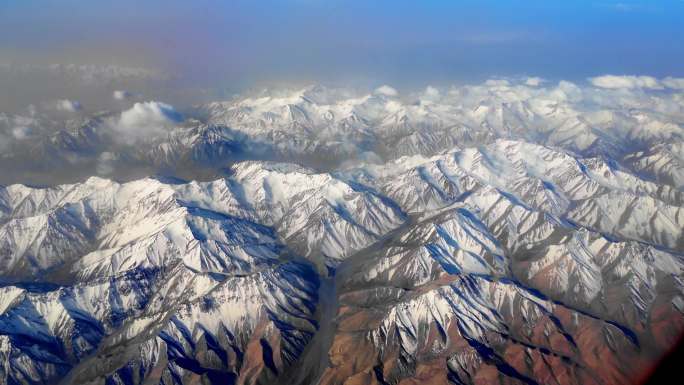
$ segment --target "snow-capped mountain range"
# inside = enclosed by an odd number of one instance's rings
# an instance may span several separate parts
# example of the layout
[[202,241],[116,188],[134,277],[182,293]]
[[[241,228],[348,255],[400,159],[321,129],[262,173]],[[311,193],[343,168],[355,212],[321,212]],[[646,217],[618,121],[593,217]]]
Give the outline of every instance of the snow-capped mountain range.
[[564,81],[546,86],[530,86],[525,83],[497,80],[478,85],[438,89],[430,87],[421,92],[403,95],[387,85],[368,92],[317,86],[281,91],[265,90],[249,96],[176,110],[166,103],[126,101],[122,111],[105,111],[92,114],[85,113],[88,103],[79,103],[83,111],[52,111],[77,102],[66,101],[18,115],[0,114],[0,165],[8,171],[0,177],[0,183],[54,184],[79,181],[93,175],[122,180],[130,180],[157,173],[196,179],[200,173],[205,180],[220,174],[225,165],[242,160],[268,160],[292,162],[327,171],[356,166],[363,163],[383,163],[404,156],[420,155],[427,156],[457,148],[475,147],[501,139],[519,140],[563,149],[577,155],[609,157],[648,177],[676,187],[684,186],[682,142],[684,138],[684,97],[680,90],[611,89],[583,86]]
[[6,185],[0,188],[0,384],[510,384],[620,384],[640,381],[684,330],[684,95],[676,89],[606,89],[563,82],[543,87],[534,82],[497,80],[483,84],[402,95],[387,85],[368,93],[317,86],[293,91],[272,91],[180,110],[159,102],[137,103],[120,112],[76,113],[62,120],[42,113],[0,116],[0,165]]

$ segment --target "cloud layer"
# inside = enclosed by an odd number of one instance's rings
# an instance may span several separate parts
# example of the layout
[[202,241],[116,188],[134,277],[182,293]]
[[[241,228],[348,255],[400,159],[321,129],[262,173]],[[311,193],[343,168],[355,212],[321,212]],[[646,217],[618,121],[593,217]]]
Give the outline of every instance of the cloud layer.
[[612,75],[604,75],[602,76],[589,78],[589,82],[596,87],[610,89],[639,89],[660,90],[667,88],[679,90],[684,89],[684,78],[678,78],[668,77],[661,80],[651,76],[630,76],[624,75],[620,76]]
[[435,84],[414,92],[402,92],[388,85],[365,89],[316,86],[301,88],[277,88],[218,102],[183,107],[185,119],[173,105],[160,101],[130,102],[125,99],[116,103],[118,111],[92,113],[82,109],[77,114],[78,104],[68,98],[50,106],[40,104],[19,115],[0,114],[0,182],[52,183],[67,177],[55,172],[56,167],[78,177],[96,174],[122,178],[149,175],[161,170],[173,174],[175,168],[190,166],[195,162],[222,167],[238,159],[294,161],[321,168],[350,167],[361,162],[379,162],[401,155],[429,154],[458,146],[477,145],[497,137],[520,139],[560,147],[582,154],[614,154],[618,159],[626,151],[637,151],[684,140],[684,97],[681,78],[666,77],[600,76],[585,84],[523,77],[494,79],[473,85],[447,86]]

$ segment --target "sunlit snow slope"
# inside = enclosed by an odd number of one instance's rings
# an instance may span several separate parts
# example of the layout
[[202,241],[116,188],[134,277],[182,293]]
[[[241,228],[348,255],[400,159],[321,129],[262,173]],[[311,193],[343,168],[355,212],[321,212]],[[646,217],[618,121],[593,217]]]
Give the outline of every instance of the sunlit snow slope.
[[684,331],[684,208],[682,138],[684,115],[680,93],[586,89],[565,82],[544,89],[500,81],[448,91],[426,90],[417,103],[406,103],[386,87],[365,96],[315,86],[300,92],[248,98],[196,107],[199,120],[180,123],[167,134],[108,149],[108,114],[33,144],[36,162],[52,159],[54,167],[70,158],[64,151],[101,152],[148,165],[192,163],[192,169],[222,169],[191,180],[160,176],[121,181],[94,176],[73,183],[39,187],[14,183],[0,188],[0,384],[33,384],[621,384],[638,382]]

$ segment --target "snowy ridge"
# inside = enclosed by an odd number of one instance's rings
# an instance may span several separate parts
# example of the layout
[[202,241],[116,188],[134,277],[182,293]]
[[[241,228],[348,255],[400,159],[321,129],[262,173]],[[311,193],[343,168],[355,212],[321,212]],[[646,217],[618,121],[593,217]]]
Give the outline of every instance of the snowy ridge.
[[[95,116],[64,119],[39,114],[0,116],[0,141],[5,149],[0,160],[9,171],[0,183],[10,183],[27,177],[39,183],[55,184],[55,180],[77,180],[94,174],[130,180],[157,171],[188,177],[203,172],[216,175],[228,163],[245,160],[286,160],[328,170],[353,166],[363,162],[380,163],[411,155],[431,156],[440,152],[491,143],[500,138],[561,148],[581,156],[607,156],[638,174],[647,175],[658,183],[681,187],[681,143],[684,138],[684,114],[680,94],[675,90],[617,90],[575,84],[565,81],[534,86],[519,80],[498,80],[475,85],[443,88],[428,87],[422,92],[403,93],[383,87],[371,92],[315,86],[286,90],[267,90],[254,95],[239,96],[229,101],[213,102],[187,109],[181,123],[179,113],[162,102],[146,102],[156,106],[165,105],[175,115],[161,127],[155,122],[121,130],[121,118],[135,109],[100,113]],[[62,165],[64,176],[46,175],[50,165]]]
[[196,107],[194,117],[175,123],[165,132],[108,147],[108,126],[116,113],[78,122],[30,146],[38,162],[53,155],[57,166],[98,153],[99,168],[114,170],[117,162],[139,166],[187,167],[188,173],[207,172],[193,181],[158,176],[119,182],[97,177],[42,188],[16,184],[0,187],[0,383],[118,384],[395,383],[626,383],[649,368],[684,329],[684,193],[682,189],[682,107],[675,95],[655,95],[584,88],[565,82],[545,88],[502,81],[406,96],[386,86],[367,94],[315,87],[289,92],[274,92]]

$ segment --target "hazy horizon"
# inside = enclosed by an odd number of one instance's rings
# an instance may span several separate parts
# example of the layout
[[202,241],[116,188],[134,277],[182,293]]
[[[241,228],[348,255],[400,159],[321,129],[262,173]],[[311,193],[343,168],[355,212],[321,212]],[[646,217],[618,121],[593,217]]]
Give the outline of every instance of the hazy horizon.
[[[476,83],[492,77],[538,76],[554,80],[582,81],[588,77],[609,74],[622,75],[683,76],[684,42],[678,32],[684,18],[684,1],[583,1],[564,3],[536,1],[342,1],[284,0],[219,2],[210,0],[137,2],[128,0],[114,2],[9,0],[0,3],[0,23],[4,31],[0,38],[0,66],[21,68],[24,76],[0,68],[0,112],[21,108],[45,98],[97,98],[124,87],[173,101],[189,95],[189,100],[207,95],[218,98],[249,88],[275,84],[358,84],[374,86],[387,83],[400,88],[420,88],[430,84]],[[53,64],[141,68],[162,75],[153,79],[112,78],[98,88],[66,81],[63,76],[36,75],[35,70]]]

